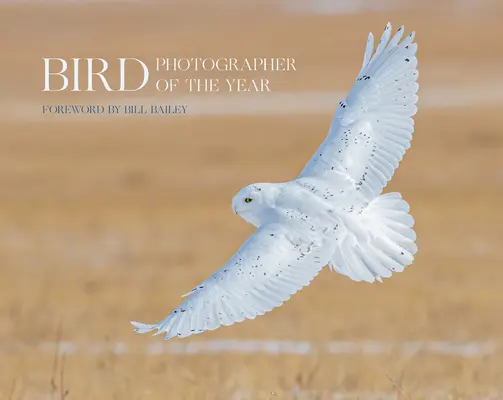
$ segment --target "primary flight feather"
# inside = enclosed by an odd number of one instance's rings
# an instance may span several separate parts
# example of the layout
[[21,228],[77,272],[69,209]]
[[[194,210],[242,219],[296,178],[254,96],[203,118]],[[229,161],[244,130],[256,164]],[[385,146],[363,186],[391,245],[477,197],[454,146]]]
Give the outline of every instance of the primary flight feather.
[[388,23],[375,51],[373,34],[369,34],[361,70],[346,100],[340,102],[331,123],[328,135],[297,178],[289,182],[252,184],[242,189],[232,200],[233,211],[258,228],[224,266],[184,296],[186,300],[163,320],[155,324],[132,323],[138,333],[144,333],[156,330],[155,335],[164,334],[166,339],[188,336],[254,318],[279,306],[303,287],[308,285],[325,265],[356,281],[376,282],[399,272],[412,263],[417,249],[409,207],[399,193],[381,194],[410,144],[415,125],[412,117],[417,111],[418,75],[414,32],[402,39],[404,31],[403,26],[391,37],[392,26]]

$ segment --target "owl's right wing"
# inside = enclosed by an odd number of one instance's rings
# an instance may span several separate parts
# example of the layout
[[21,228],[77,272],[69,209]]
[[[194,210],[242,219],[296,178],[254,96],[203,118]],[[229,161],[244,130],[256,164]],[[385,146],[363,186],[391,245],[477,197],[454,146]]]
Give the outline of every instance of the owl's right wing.
[[404,31],[402,26],[392,38],[391,35],[392,25],[388,23],[376,49],[373,54],[374,43],[372,34],[369,35],[362,68],[346,100],[340,102],[332,121],[328,135],[300,174],[300,178],[316,178],[339,183],[343,181],[350,183],[359,203],[366,203],[378,196],[391,178],[405,152],[410,146],[414,125],[412,117],[416,112],[418,84],[417,60],[416,56],[417,44],[413,42],[414,32],[401,41]]
[[318,243],[303,240],[301,235],[288,227],[280,224],[270,224],[261,227],[249,238],[223,267],[187,294],[189,297],[165,319],[156,324],[145,324],[131,321],[137,332],[142,333],[157,330],[156,335],[165,333],[165,338],[184,337],[215,329],[223,325],[227,326],[248,319],[253,319],[279,306],[303,287],[309,284],[326,264],[333,253],[333,249],[325,249]]

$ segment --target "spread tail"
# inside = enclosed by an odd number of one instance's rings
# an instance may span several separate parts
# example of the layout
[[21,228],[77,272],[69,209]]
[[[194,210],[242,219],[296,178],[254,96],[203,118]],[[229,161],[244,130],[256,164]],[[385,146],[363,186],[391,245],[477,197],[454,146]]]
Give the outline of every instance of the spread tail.
[[[414,224],[413,218],[409,213],[409,206],[399,193],[389,193],[380,196],[370,202],[361,214],[351,216],[351,223],[352,227],[348,227],[348,233],[339,243],[329,267],[342,274],[346,275],[356,281],[376,282],[391,276],[393,272],[402,272],[406,266],[412,264],[417,248],[415,243],[416,235],[412,228]],[[358,232],[364,230],[367,234],[364,240]]]

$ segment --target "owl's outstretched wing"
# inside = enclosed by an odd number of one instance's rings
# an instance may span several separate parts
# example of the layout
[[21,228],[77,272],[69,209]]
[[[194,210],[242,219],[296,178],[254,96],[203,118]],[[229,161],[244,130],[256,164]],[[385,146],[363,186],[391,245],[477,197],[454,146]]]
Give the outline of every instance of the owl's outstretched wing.
[[392,25],[388,23],[374,54],[372,54],[374,46],[373,34],[369,34],[363,65],[357,79],[346,100],[340,102],[333,118],[328,135],[301,173],[299,177],[314,177],[336,182],[343,180],[351,183],[360,202],[367,202],[379,195],[392,176],[410,143],[414,129],[414,123],[412,116],[416,113],[417,93],[419,85],[416,81],[418,77],[416,56],[417,44],[413,43],[414,32],[401,41],[404,30],[402,26],[391,39]]
[[253,319],[279,306],[303,287],[310,283],[328,261],[333,250],[322,248],[320,244],[313,241],[307,241],[289,227],[278,224],[270,224],[261,227],[251,236],[222,268],[187,294],[188,298],[166,318],[157,324],[147,324],[132,322],[137,332],[142,333],[157,330],[156,335],[165,333],[165,338],[184,337],[215,329],[223,325],[227,326],[248,319]]

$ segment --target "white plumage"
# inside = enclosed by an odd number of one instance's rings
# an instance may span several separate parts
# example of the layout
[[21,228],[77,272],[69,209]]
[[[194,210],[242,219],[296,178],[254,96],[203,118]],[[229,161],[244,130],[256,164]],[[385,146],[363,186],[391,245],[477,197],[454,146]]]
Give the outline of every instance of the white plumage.
[[326,138],[298,177],[291,182],[252,184],[241,190],[232,200],[233,211],[258,228],[224,266],[184,296],[186,300],[168,316],[157,324],[132,323],[139,334],[155,330],[169,339],[175,336],[184,337],[256,317],[278,307],[292,295],[311,282],[325,265],[357,281],[381,281],[411,264],[417,250],[412,218],[408,213],[409,207],[399,193],[381,194],[410,144],[414,127],[413,115],[417,112],[417,58],[413,32],[401,41],[404,31],[402,26],[391,39],[391,24],[388,23],[374,54],[373,34],[369,35],[361,70],[347,98],[339,103]]

